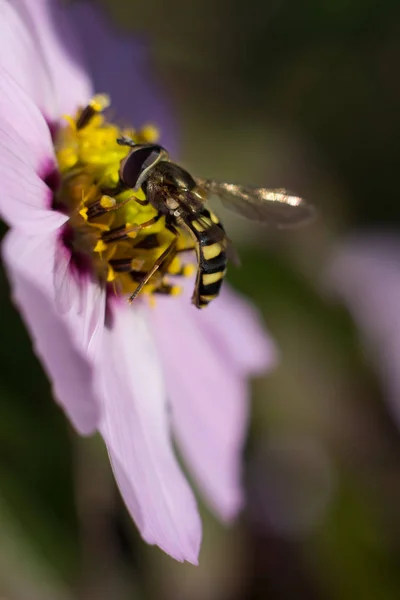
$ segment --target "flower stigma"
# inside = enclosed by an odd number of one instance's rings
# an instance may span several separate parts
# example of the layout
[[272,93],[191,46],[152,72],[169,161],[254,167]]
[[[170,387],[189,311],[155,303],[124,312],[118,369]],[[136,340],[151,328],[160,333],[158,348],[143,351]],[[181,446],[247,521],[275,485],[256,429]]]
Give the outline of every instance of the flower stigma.
[[[172,242],[176,235],[166,228],[165,220],[151,204],[147,203],[144,192],[119,187],[119,167],[131,148],[117,144],[117,139],[125,136],[130,138],[136,143],[154,143],[158,137],[158,131],[152,126],[146,126],[139,130],[121,128],[107,120],[104,114],[110,103],[107,95],[96,95],[85,108],[79,109],[74,116],[65,115],[65,125],[59,128],[55,135],[55,148],[60,179],[60,184],[54,193],[53,208],[69,215],[69,219],[63,230],[62,242],[71,254],[71,265],[79,272],[87,272],[109,291],[117,295],[132,295]],[[182,289],[169,281],[169,276],[187,276],[193,274],[195,268],[193,264],[183,264],[180,257],[182,252],[193,249],[193,242],[187,234],[183,232],[178,234],[174,249],[143,287],[142,293],[151,296],[158,294],[178,295]]]

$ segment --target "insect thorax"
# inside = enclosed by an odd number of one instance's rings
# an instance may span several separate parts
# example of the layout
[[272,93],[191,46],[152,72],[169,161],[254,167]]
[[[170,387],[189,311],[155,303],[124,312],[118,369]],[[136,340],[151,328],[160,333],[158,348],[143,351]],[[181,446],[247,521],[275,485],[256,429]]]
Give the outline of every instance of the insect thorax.
[[177,164],[167,161],[160,161],[154,168],[150,176],[150,178],[158,181],[160,185],[170,187],[179,191],[189,191],[196,187],[196,183],[192,176],[184,169]]

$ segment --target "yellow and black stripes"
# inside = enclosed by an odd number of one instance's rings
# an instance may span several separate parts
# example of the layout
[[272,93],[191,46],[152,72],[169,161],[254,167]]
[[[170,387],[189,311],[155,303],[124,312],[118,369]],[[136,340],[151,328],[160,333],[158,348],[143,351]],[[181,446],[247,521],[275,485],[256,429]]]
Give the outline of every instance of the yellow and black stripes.
[[198,269],[194,293],[193,292],[192,302],[196,307],[201,308],[206,306],[214,299],[218,296],[226,272],[227,258],[225,250],[226,238],[224,228],[215,215],[203,207],[201,213],[186,214],[182,217],[186,225],[191,231],[197,242]]

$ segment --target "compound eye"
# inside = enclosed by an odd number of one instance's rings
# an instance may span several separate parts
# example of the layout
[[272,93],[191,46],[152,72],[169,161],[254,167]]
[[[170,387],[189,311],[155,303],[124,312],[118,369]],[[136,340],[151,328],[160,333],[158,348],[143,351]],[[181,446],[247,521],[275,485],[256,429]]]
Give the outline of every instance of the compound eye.
[[149,144],[147,145],[137,145],[137,147],[133,147],[127,156],[121,161],[120,168],[120,179],[127,187],[135,189],[140,188],[148,173],[162,157],[165,152],[161,146]]

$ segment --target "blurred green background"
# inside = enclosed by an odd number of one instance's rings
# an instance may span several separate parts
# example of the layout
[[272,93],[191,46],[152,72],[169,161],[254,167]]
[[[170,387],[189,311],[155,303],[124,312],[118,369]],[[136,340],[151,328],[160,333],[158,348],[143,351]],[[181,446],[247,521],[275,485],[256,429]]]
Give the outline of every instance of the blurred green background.
[[269,234],[221,212],[242,257],[242,268],[228,272],[230,281],[258,305],[281,351],[281,363],[273,373],[255,382],[252,424],[245,456],[248,506],[234,527],[221,527],[203,505],[204,540],[198,568],[177,563],[141,541],[119,498],[101,441],[78,439],[50,397],[49,385],[32,353],[29,338],[10,302],[6,279],[2,274],[0,370],[0,462],[2,489],[0,500],[0,593],[6,600],[129,599],[219,600],[332,599],[397,600],[400,596],[400,437],[374,369],[366,358],[359,335],[347,312],[321,293],[325,265],[333,244],[355,229],[400,226],[398,194],[398,141],[400,137],[400,4],[395,0],[262,0],[143,1],[98,0],[118,28],[147,35],[151,43],[154,68],[176,112],[182,162],[195,173],[209,177],[293,189],[319,208],[319,220],[304,230]]

